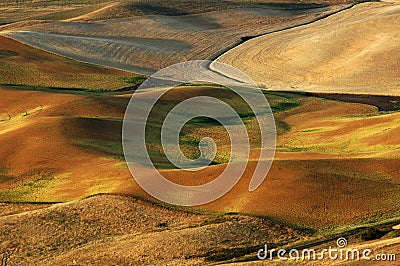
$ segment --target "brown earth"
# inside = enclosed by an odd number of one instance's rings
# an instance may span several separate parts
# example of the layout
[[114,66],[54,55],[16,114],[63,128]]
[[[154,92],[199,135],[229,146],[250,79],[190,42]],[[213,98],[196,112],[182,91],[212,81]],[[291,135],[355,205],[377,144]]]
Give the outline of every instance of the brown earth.
[[[278,113],[275,118],[290,125],[291,129],[279,136],[276,159],[268,176],[259,189],[249,194],[247,190],[255,161],[251,162],[245,175],[232,191],[217,201],[202,207],[216,210],[254,213],[276,217],[298,224],[322,228],[328,226],[350,223],[358,219],[395,211],[398,205],[399,194],[398,133],[398,113],[362,117],[376,112],[375,108],[367,105],[346,103],[303,97],[303,104],[299,107]],[[127,102],[127,98],[109,95],[97,96],[72,95],[56,93],[2,89],[1,107],[4,111],[4,121],[0,123],[1,161],[1,173],[2,179],[0,196],[3,201],[47,202],[68,201],[99,193],[120,193],[148,197],[135,183],[124,163],[120,148],[121,120]],[[175,170],[161,170],[164,175],[179,183],[196,184],[212,180],[225,165],[215,165],[193,174]],[[359,135],[360,131],[372,132],[370,135]]]

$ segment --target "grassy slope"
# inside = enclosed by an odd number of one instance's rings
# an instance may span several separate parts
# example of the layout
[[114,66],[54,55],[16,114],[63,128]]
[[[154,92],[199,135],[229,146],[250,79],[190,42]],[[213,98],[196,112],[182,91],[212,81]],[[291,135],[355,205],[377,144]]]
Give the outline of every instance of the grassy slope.
[[[237,187],[221,199],[204,208],[228,211],[244,211],[277,217],[298,224],[321,228],[353,222],[358,219],[381,213],[391,213],[398,205],[398,176],[399,166],[396,159],[399,143],[396,132],[398,126],[398,113],[363,117],[364,114],[377,114],[375,108],[367,105],[344,103],[284,93],[266,93],[278,123],[278,152],[269,175],[261,187],[253,193],[246,192],[254,165],[252,161]],[[4,122],[0,122],[0,142],[3,148],[0,155],[3,181],[0,185],[2,201],[65,201],[103,192],[125,193],[143,197],[148,197],[134,182],[122,159],[120,139],[122,120],[128,97],[107,95],[93,96],[58,94],[55,99],[53,93],[11,90],[2,90],[3,97],[0,106],[13,117],[9,122],[7,112],[2,113]],[[195,157],[197,140],[203,134],[214,133],[222,150],[227,143],[220,126],[203,122],[188,125],[182,139],[183,150]],[[212,180],[223,169],[224,165],[214,165],[198,173],[185,173],[174,170],[161,170],[166,177],[179,183],[199,184]],[[189,96],[209,94],[224,96],[224,90],[204,87],[184,87],[177,90],[159,103],[165,105],[162,114],[174,102]],[[369,142],[369,136],[364,134],[364,139],[360,139],[360,130],[373,132],[388,141]],[[153,153],[153,158],[160,168],[168,168],[160,153]],[[155,139],[150,139],[150,150],[158,150],[159,145]],[[241,110],[240,101],[230,98],[244,114],[246,109]],[[246,122],[252,130],[253,121],[249,118]],[[257,140],[252,155],[256,159]],[[153,125],[160,119],[156,114]],[[385,130],[388,124],[394,130]],[[24,116],[24,110],[28,110],[28,115]],[[160,127],[154,126],[153,133]],[[359,116],[349,118],[349,114]],[[262,201],[266,204],[254,204]]]
[[[283,247],[287,249],[298,248],[307,244],[324,241],[314,247],[319,252],[330,245],[334,248],[337,236],[345,236],[349,241],[349,247],[370,248],[377,252],[390,252],[399,255],[399,230],[393,230],[392,226],[398,224],[394,221],[375,226],[371,229],[365,228],[326,234],[305,232],[264,217],[193,210],[155,204],[135,198],[118,195],[98,195],[89,198],[62,204],[2,204],[0,215],[0,239],[2,243],[0,251],[6,258],[7,265],[30,265],[34,264],[49,265],[80,264],[140,264],[163,265],[167,263],[178,264],[204,264],[247,261],[251,260],[262,265],[271,261],[259,262],[256,256],[258,250],[267,243],[269,249]],[[327,260],[312,262],[316,265],[330,264]],[[366,238],[373,241],[365,242]]]
[[65,19],[81,15],[100,8],[104,2],[109,2],[106,0],[97,0],[79,1],[75,0],[71,1],[67,0],[58,0],[52,1],[42,0],[36,1],[24,0],[20,1],[10,0],[5,0],[0,3],[0,8],[3,12],[0,13],[0,24],[11,23],[36,19]]
[[300,231],[264,218],[240,215],[227,215],[209,212],[197,212],[156,205],[131,197],[111,195],[101,195],[65,204],[57,204],[50,207],[39,205],[35,211],[30,211],[31,206],[26,205],[13,215],[0,213],[0,240],[3,244],[0,248],[1,254],[11,254],[7,265],[34,265],[96,264],[162,265],[167,261],[177,264],[209,263],[253,252],[267,242],[275,245],[289,243],[308,237]]
[[118,89],[132,85],[135,75],[112,69],[96,66],[75,61],[51,54],[22,44],[7,38],[0,36],[0,84],[7,85],[16,85],[67,88],[103,90],[113,90]]

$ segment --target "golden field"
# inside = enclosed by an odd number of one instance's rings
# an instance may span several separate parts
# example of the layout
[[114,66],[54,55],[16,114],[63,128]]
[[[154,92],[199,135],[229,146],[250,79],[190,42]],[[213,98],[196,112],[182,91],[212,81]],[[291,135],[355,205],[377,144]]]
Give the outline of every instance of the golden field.
[[[237,265],[282,265],[277,258],[271,261],[258,261],[256,254],[266,243],[271,248],[302,249],[313,246],[318,251],[335,245],[337,237],[347,237],[350,248],[371,248],[376,252],[399,254],[400,156],[400,115],[398,39],[399,2],[303,1],[163,1],[155,0],[105,1],[101,0],[79,1],[21,1],[7,0],[0,3],[0,123],[0,254],[2,265],[209,265],[233,263]],[[173,107],[191,97],[208,96],[221,99],[233,107],[242,119],[250,136],[251,151],[245,172],[234,188],[216,201],[198,207],[181,207],[168,205],[149,196],[136,182],[127,167],[122,148],[122,128],[125,111],[131,96],[148,73],[177,62],[207,58],[222,61],[242,69],[260,84],[273,112],[277,131],[276,153],[270,171],[261,186],[249,193],[248,188],[262,148],[257,120],[245,102],[225,87],[211,84],[186,84],[176,87],[161,97],[150,115],[146,132],[146,145],[153,163],[162,175],[177,184],[198,185],[214,180],[227,166],[231,146],[226,128],[210,119],[192,119],[181,129],[179,141],[182,152],[191,159],[200,157],[199,143],[204,136],[215,139],[217,151],[211,165],[199,171],[176,169],[165,156],[160,138],[162,122]],[[321,260],[313,265],[332,265],[332,260]],[[145,93],[150,97],[161,88],[152,88]],[[365,260],[346,263],[364,266]],[[293,265],[310,263],[295,261]]]
[[290,3],[276,6],[265,4],[233,2],[228,1],[220,2],[216,5],[214,1],[186,1],[171,1],[168,8],[160,8],[157,1],[143,3],[129,2],[117,2],[109,3],[109,8],[103,9],[83,15],[66,19],[54,19],[25,20],[21,22],[7,24],[0,28],[0,33],[23,43],[70,58],[94,64],[112,67],[132,72],[148,75],[157,70],[173,64],[193,59],[210,59],[216,57],[227,48],[233,46],[242,41],[242,37],[256,35],[283,29],[302,23],[307,23],[347,7],[347,4],[327,6],[301,4],[298,10],[293,9]]
[[235,66],[249,74],[254,80],[270,89],[329,92],[342,93],[355,93],[389,95],[399,95],[399,35],[399,28],[395,26],[400,17],[400,5],[396,2],[369,2],[359,4],[351,8],[314,23],[271,34],[265,35],[251,40],[223,54],[218,60],[225,63]]

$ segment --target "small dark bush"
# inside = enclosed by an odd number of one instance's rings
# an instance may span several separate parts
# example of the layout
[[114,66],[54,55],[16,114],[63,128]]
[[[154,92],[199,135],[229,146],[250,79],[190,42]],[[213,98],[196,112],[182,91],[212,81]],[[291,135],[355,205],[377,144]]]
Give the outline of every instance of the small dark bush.
[[366,230],[362,232],[360,236],[362,240],[366,241],[373,240],[381,238],[384,234],[385,233],[375,228],[367,228]]
[[161,228],[168,227],[169,226],[168,222],[161,222],[157,224],[157,227]]

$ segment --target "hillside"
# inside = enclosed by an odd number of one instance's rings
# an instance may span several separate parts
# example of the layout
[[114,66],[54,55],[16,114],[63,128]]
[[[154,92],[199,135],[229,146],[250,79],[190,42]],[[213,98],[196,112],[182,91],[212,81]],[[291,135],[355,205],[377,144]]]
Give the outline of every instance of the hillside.
[[[400,2],[357,2],[349,0],[89,0],[3,0],[0,6],[0,265],[287,265],[277,258],[277,249],[300,250],[314,248],[319,252],[337,246],[338,237],[345,237],[349,248],[371,248],[375,253],[400,256],[400,64]],[[231,64],[251,75],[263,88],[253,103],[226,87],[202,81],[182,84],[169,90],[161,85],[136,91],[147,75],[172,64],[192,59],[211,59]],[[173,206],[154,198],[140,187],[138,177],[151,184],[156,173],[146,174],[150,163],[159,174],[178,185],[195,186],[215,181],[226,169],[237,171],[237,165],[245,167],[236,185],[223,196],[206,204],[193,207]],[[261,161],[260,154],[275,152],[270,170],[255,191],[248,191],[257,165]],[[223,101],[232,108],[217,109],[222,120],[202,116],[187,120],[182,118],[212,110],[217,103],[208,97]],[[155,184],[165,197],[196,199],[198,195],[187,191],[171,192],[166,185]],[[223,77],[227,81],[230,75],[211,62],[201,66],[213,71],[206,77]],[[287,261],[291,265],[332,265],[332,259],[319,260]],[[258,261],[257,252],[266,246],[276,249],[270,260]],[[335,260],[336,264],[363,265],[370,262]],[[147,114],[144,108],[156,95],[158,100]],[[133,101],[134,113],[127,107],[133,93],[141,101]],[[178,120],[179,126],[164,127],[168,118]],[[205,168],[196,168],[191,160],[207,161]],[[126,147],[135,137],[146,145]],[[164,133],[173,131],[175,138],[160,140]],[[146,119],[144,132],[135,127],[144,118]],[[192,168],[184,170],[173,164],[177,161]],[[212,150],[209,139],[213,140],[215,155],[202,153]],[[261,135],[265,128],[269,138],[266,145]],[[182,65],[167,76],[168,80],[182,69]],[[240,139],[242,125],[248,134]],[[129,171],[128,165],[144,171]],[[196,104],[187,100],[202,97]],[[386,261],[385,265],[397,265],[395,261]],[[228,180],[223,177],[219,179],[225,186]],[[186,105],[189,110],[174,109]],[[140,162],[148,156],[151,162]],[[226,178],[236,177],[231,171]]]
[[[147,75],[172,64],[193,59],[208,59],[213,58],[229,47],[241,42],[242,37],[264,33],[310,21],[336,11],[348,5],[342,5],[329,7],[304,5],[294,8],[289,4],[278,7],[264,4],[255,4],[226,2],[214,6],[211,2],[194,1],[198,6],[190,2],[168,2],[168,8],[157,9],[150,2],[143,6],[137,4],[129,4],[132,10],[141,10],[142,14],[130,13],[119,18],[119,14],[125,14],[126,8],[117,3],[104,9],[73,18],[58,20],[41,21],[36,20],[7,25],[0,28],[0,33],[23,43],[77,60],[116,68],[128,71]],[[191,8],[195,14],[188,12]],[[123,8],[116,11],[112,8]],[[111,17],[103,16],[104,12]]]
[[259,83],[270,89],[276,89],[327,92],[399,95],[400,82],[399,78],[400,72],[400,28],[395,26],[400,19],[400,4],[397,2],[360,3],[354,7],[314,23],[263,36],[250,40],[231,50],[222,56],[218,60],[237,67],[247,73]]
[[[321,252],[322,248],[335,245],[337,232],[325,236],[300,230],[264,217],[231,213],[204,212],[191,209],[183,209],[155,204],[129,196],[103,194],[67,203],[45,204],[2,204],[0,214],[0,254],[5,265],[112,265],[116,264],[137,265],[151,265],[180,264],[201,265],[220,264],[226,262],[234,262],[238,265],[275,265],[280,262],[277,258],[273,260],[259,261],[256,256],[258,250],[267,244],[269,248],[297,248],[301,250],[307,244]],[[342,232],[349,240],[349,248],[372,248],[374,252],[400,254],[398,249],[400,238],[395,236],[399,232],[391,228],[395,222],[374,226],[385,235],[371,241],[363,241],[360,237],[366,229],[360,228],[355,230]],[[314,265],[331,265],[331,261],[327,259],[313,262]],[[364,265],[365,261],[355,261],[356,265]],[[296,262],[296,264],[307,265],[308,261]],[[397,265],[389,261],[386,265]],[[252,261],[239,263],[241,261]]]
[[166,262],[178,264],[186,263],[197,264],[209,263],[252,252],[267,242],[281,245],[304,239],[308,236],[300,231],[267,219],[235,214],[226,215],[215,213],[205,213],[168,208],[130,197],[113,195],[99,195],[87,199],[49,206],[39,204],[36,210],[29,210],[29,203],[24,206],[28,210],[21,210],[12,214],[0,213],[0,239],[1,243],[0,254],[6,254],[7,258],[6,265],[55,265],[76,264],[80,265],[131,264],[162,265]]
[[133,85],[132,82],[137,75],[113,69],[86,64],[68,59],[40,50],[30,47],[0,35],[0,84],[5,85],[19,85],[27,87],[47,87],[100,90],[114,90]]
[[[351,223],[358,219],[384,214],[389,216],[396,211],[399,203],[398,152],[400,141],[397,133],[399,128],[399,113],[378,113],[375,107],[362,104],[340,102],[304,96],[281,93],[267,94],[278,126],[277,154],[268,177],[255,192],[249,193],[247,188],[255,162],[251,162],[243,177],[236,187],[225,196],[202,208],[223,211],[248,212],[276,217],[300,225],[321,228],[329,226]],[[69,201],[100,193],[119,193],[143,197],[151,199],[134,181],[123,160],[121,141],[122,118],[130,95],[118,95],[106,94],[94,96],[80,95],[12,89],[1,89],[0,154],[1,168],[0,201],[25,202],[48,202]],[[216,160],[217,164],[198,172],[168,169],[164,156],[159,153],[160,144],[153,136],[149,140],[149,150],[153,160],[163,175],[178,183],[187,184],[205,183],[215,178],[224,167],[224,160]],[[205,123],[187,127],[182,136],[182,149],[195,157],[197,144],[196,140],[211,132],[224,155],[224,147],[229,144],[221,126]],[[223,90],[211,87],[194,86],[178,88],[160,102],[161,106],[169,106],[182,98],[198,95],[225,95]],[[252,157],[257,154],[257,135],[255,135]],[[151,135],[156,137],[160,127],[154,126]],[[254,120],[248,119],[246,123],[250,129],[254,127]],[[240,108],[240,103],[231,97],[231,103]],[[161,114],[167,109],[160,109]]]

